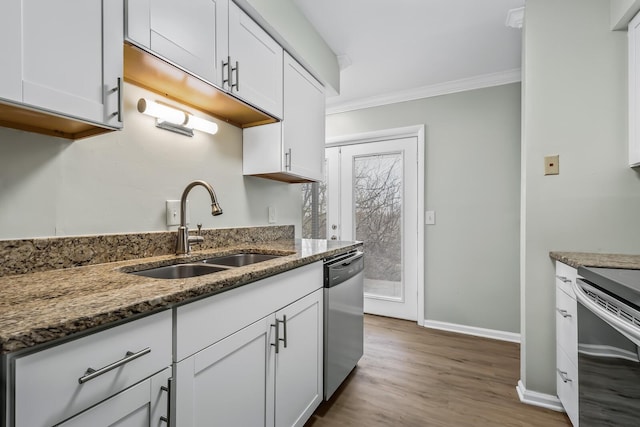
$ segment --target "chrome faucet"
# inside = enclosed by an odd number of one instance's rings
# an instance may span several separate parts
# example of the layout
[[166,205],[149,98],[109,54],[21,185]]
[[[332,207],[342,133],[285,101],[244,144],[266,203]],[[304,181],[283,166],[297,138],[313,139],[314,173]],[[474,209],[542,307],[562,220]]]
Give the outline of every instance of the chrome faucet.
[[223,213],[222,209],[217,201],[216,195],[211,185],[204,181],[200,180],[196,180],[187,185],[181,197],[180,212],[180,225],[178,228],[176,248],[176,254],[181,255],[188,255],[191,250],[191,243],[202,243],[204,240],[200,233],[201,224],[198,227],[199,231],[197,236],[190,236],[186,222],[186,203],[188,195],[191,189],[199,185],[205,187],[209,193],[211,198],[211,212],[213,216],[217,216]]

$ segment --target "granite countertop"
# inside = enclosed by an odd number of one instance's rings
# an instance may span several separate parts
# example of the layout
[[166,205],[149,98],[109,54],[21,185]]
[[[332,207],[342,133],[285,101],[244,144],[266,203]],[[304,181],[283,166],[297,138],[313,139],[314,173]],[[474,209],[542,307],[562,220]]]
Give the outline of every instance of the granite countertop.
[[553,251],[548,255],[553,259],[571,266],[575,268],[582,267],[598,267],[624,269],[640,269],[640,255],[613,254],[574,252],[565,252]]
[[154,312],[227,290],[356,248],[362,243],[302,239],[291,240],[235,245],[210,250],[196,251],[188,258],[179,258],[185,262],[197,261],[215,255],[223,255],[236,252],[258,252],[285,255],[278,258],[246,266],[186,279],[155,279],[127,273],[123,271],[139,270],[175,263],[177,256],[167,255],[123,261],[0,277],[0,355],[63,339],[91,328],[104,326]]

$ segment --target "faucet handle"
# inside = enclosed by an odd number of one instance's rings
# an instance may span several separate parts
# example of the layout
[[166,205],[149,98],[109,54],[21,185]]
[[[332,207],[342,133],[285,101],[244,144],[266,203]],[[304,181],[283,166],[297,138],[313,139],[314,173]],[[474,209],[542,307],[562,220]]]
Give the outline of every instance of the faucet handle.
[[200,236],[201,236],[202,224],[203,223],[198,223],[197,225],[198,231],[197,235]]

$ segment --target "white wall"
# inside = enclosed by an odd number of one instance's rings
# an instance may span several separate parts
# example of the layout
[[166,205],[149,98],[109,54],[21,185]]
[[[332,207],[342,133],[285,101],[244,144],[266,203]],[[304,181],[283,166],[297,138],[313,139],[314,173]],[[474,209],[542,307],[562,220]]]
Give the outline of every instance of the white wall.
[[327,138],[331,137],[420,124],[426,124],[425,145],[425,210],[436,210],[436,225],[425,227],[425,319],[508,332],[519,332],[519,266],[520,132],[520,83],[501,86],[394,104],[327,116]]
[[[202,179],[212,183],[224,212],[223,216],[211,217],[208,193],[202,188],[195,187],[190,194],[191,225],[202,222],[204,228],[214,228],[255,225],[267,225],[268,205],[276,206],[278,224],[294,224],[298,233],[301,217],[299,185],[291,185],[242,175],[242,130],[218,120],[219,132],[213,136],[197,131],[191,138],[156,128],[153,118],[138,113],[135,106],[139,97],[162,98],[135,86],[124,84],[124,130],[73,142],[0,127],[0,239],[167,230],[165,223],[165,200],[179,200],[186,185],[192,180]],[[192,109],[182,107],[202,117],[207,117]]]
[[[555,395],[555,298],[554,265],[548,255],[549,251],[572,251],[634,253],[640,252],[640,181],[638,173],[627,166],[627,87],[626,32],[610,32],[609,3],[601,0],[527,0],[525,16],[523,82],[523,146],[522,171],[523,195],[522,314],[522,380],[526,389]],[[560,155],[560,176],[543,176],[543,156],[553,154]]]

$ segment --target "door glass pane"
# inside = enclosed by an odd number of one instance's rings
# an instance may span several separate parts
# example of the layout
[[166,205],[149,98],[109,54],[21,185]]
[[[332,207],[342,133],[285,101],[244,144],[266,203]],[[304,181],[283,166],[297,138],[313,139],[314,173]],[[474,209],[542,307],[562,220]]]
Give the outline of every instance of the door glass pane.
[[364,241],[365,261],[365,293],[369,297],[399,300],[403,300],[402,265],[402,237],[403,161],[402,153],[388,153],[383,154],[354,157],[353,171],[354,211],[354,224],[356,240]]

